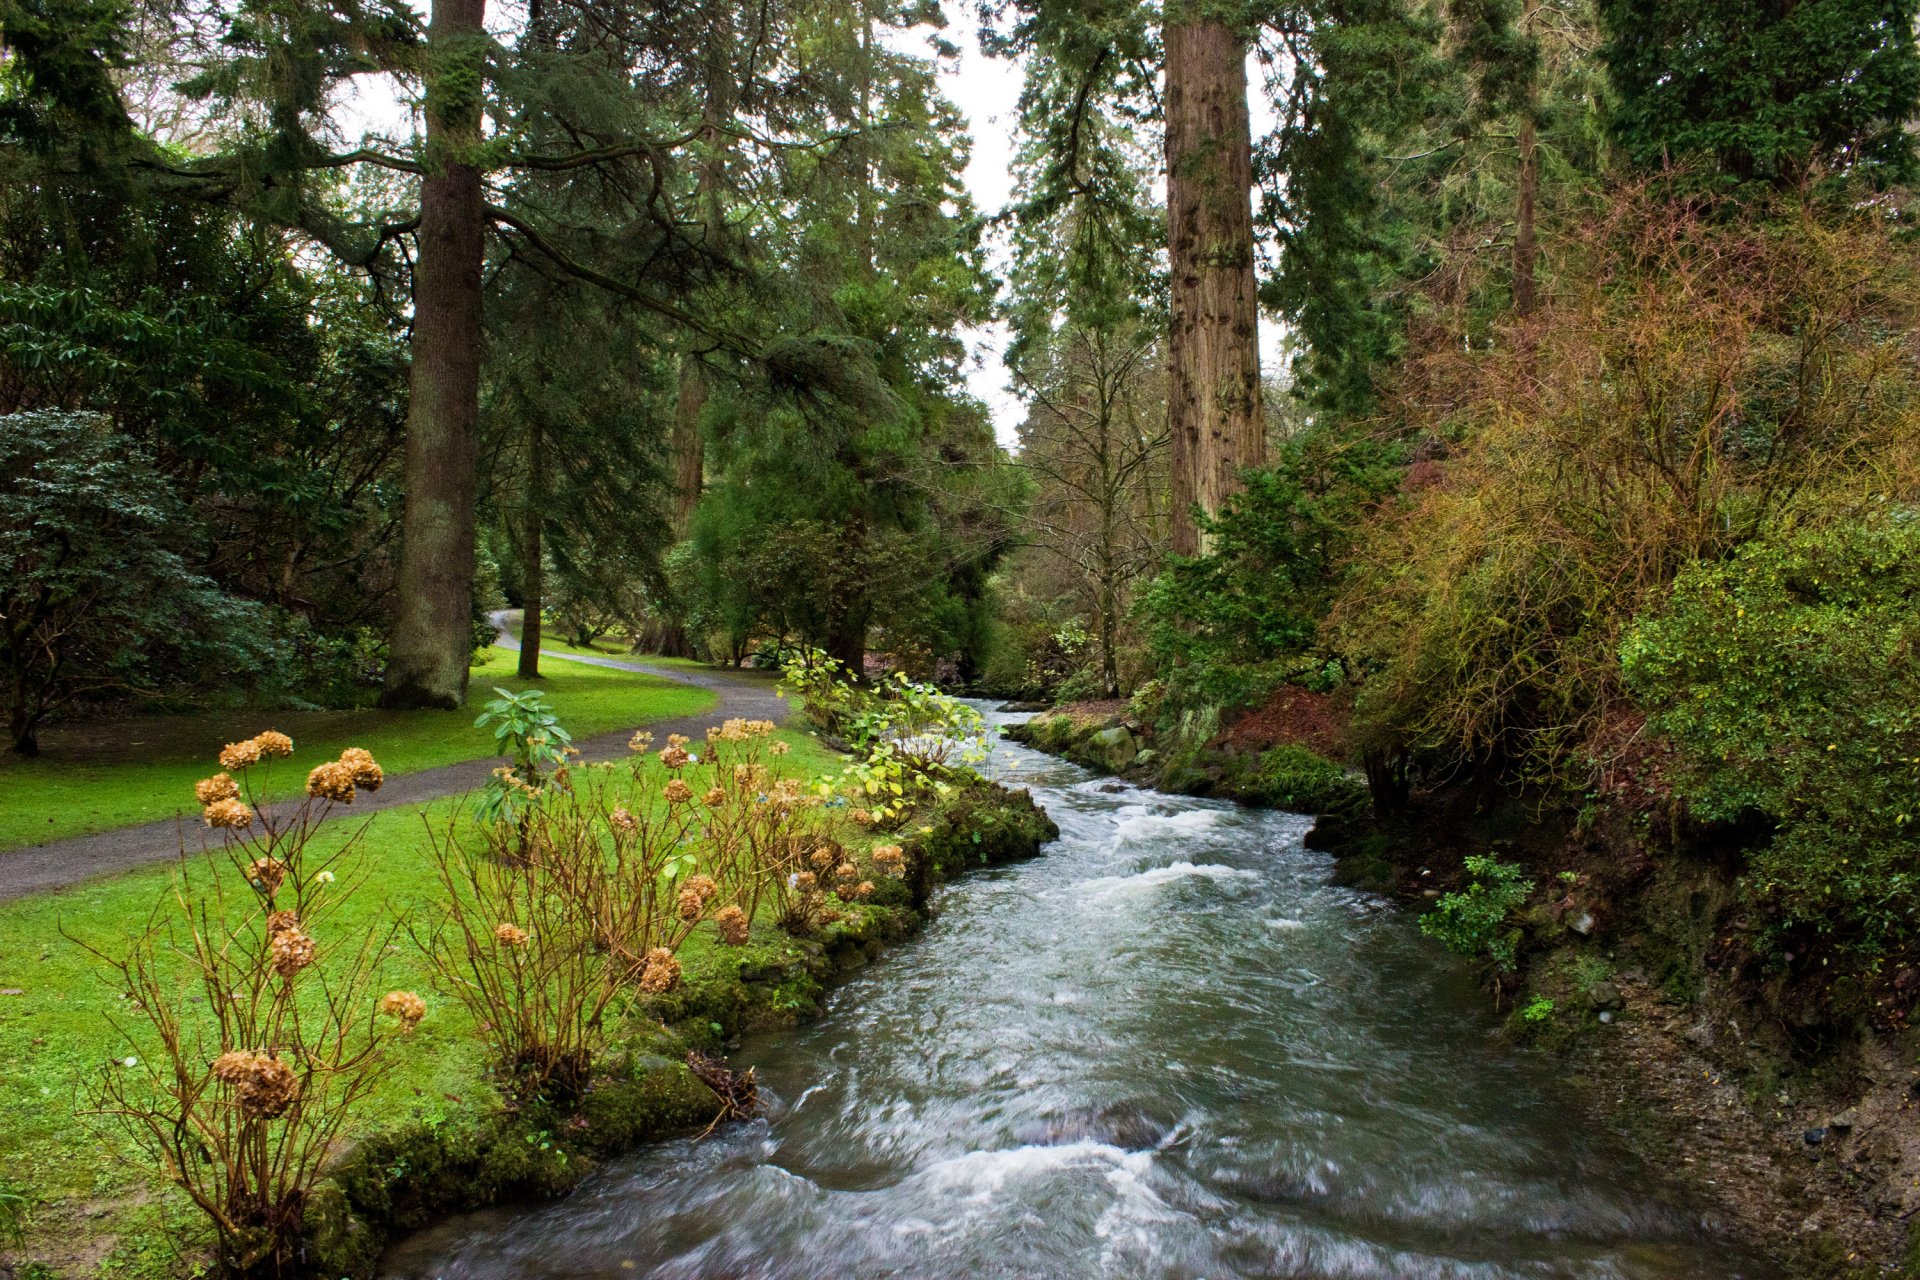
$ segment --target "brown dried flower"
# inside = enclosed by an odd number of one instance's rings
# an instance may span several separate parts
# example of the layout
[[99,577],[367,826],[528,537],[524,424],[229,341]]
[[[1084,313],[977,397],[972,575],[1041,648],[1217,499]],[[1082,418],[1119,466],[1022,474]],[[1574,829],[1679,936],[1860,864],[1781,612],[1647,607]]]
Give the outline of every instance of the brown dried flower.
[[676,733],[668,735],[667,742],[669,747],[673,747],[684,748],[691,740],[688,736]]
[[298,915],[292,910],[277,910],[269,913],[266,919],[266,929],[269,937],[288,930],[297,930],[299,926]]
[[862,881],[853,887],[850,895],[856,899],[863,900],[871,896],[877,886],[871,881]]
[[836,848],[822,846],[813,850],[809,857],[809,862],[816,868],[823,871],[836,863],[840,855]]
[[649,952],[639,983],[641,991],[656,994],[666,992],[678,983],[681,976],[681,966],[670,950],[663,947],[656,947]]
[[287,734],[272,730],[267,730],[255,736],[251,741],[259,750],[261,757],[289,758],[293,753],[294,743]]
[[242,771],[261,761],[262,752],[259,743],[254,738],[240,742],[227,744],[218,755],[219,762],[223,769],[229,771]]
[[203,812],[203,818],[208,828],[242,830],[248,828],[254,820],[254,813],[246,804],[236,799],[229,798],[216,801],[207,805]]
[[858,825],[865,826],[871,825],[875,820],[874,815],[869,811],[863,808],[854,808],[849,815],[850,819]]
[[341,760],[321,764],[311,770],[306,785],[307,795],[344,804],[352,803],[355,793],[354,768]]
[[370,793],[379,790],[384,780],[383,769],[365,748],[351,747],[344,750],[339,757],[339,763],[349,769],[353,785]]
[[634,832],[638,827],[638,822],[630,811],[622,806],[616,808],[609,816],[609,825],[616,830],[627,833]]
[[707,904],[718,891],[718,885],[711,877],[703,874],[690,877],[685,881],[678,895],[678,910],[681,920],[689,922],[697,921],[705,912]]
[[691,800],[693,793],[691,786],[684,780],[679,778],[674,778],[667,783],[663,790],[663,795],[670,804],[681,804]]
[[726,945],[737,946],[744,945],[750,938],[750,923],[743,909],[736,904],[724,908],[715,915],[714,920],[722,940]]
[[236,799],[240,794],[238,784],[229,774],[222,772],[195,783],[195,798],[204,806],[209,806],[222,801]]
[[858,878],[859,872],[857,866],[849,861],[841,864],[835,868],[834,874],[837,880],[844,882],[849,882]]
[[524,947],[530,940],[530,933],[513,924],[503,922],[496,927],[494,935],[501,944],[513,948]]
[[776,741],[768,745],[768,752],[775,756],[783,756],[789,753],[790,746],[787,742],[781,741]]
[[270,898],[275,894],[285,878],[288,868],[283,862],[271,856],[264,856],[256,859],[248,865],[246,872],[249,882]]
[[726,792],[721,786],[715,786],[708,789],[704,794],[702,798],[704,804],[709,807],[718,807],[726,802]]
[[218,1081],[229,1085],[236,1085],[251,1077],[257,1061],[265,1059],[265,1055],[247,1050],[234,1050],[221,1053],[212,1064],[213,1074]]
[[814,872],[808,871],[802,871],[795,874],[793,878],[794,887],[803,893],[810,892],[816,888],[818,883],[818,878]]
[[425,1016],[426,1008],[424,1000],[414,992],[397,990],[387,993],[381,1000],[378,1007],[380,1013],[396,1019],[403,1034],[410,1034]]
[[290,979],[314,962],[315,954],[315,944],[311,938],[296,926],[271,934],[270,955],[273,968],[283,978]]
[[686,766],[690,761],[691,757],[683,748],[677,745],[671,745],[659,752],[659,759],[664,766],[671,770],[677,770]]
[[243,1114],[256,1119],[274,1119],[284,1114],[298,1098],[300,1093],[299,1081],[290,1067],[276,1058],[257,1055],[251,1074],[238,1086],[238,1100]]
[[654,740],[653,734],[648,731],[637,731],[630,737],[628,745],[630,750],[642,752],[650,748]]
[[872,852],[872,862],[884,873],[896,879],[905,875],[904,852],[901,846],[889,844],[876,847]]

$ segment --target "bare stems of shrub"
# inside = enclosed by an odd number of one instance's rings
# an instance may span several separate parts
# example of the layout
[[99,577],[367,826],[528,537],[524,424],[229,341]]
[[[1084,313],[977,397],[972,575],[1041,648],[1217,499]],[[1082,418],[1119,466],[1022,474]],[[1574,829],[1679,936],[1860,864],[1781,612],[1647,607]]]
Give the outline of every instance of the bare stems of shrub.
[[293,1269],[306,1199],[344,1131],[350,1109],[376,1084],[390,1031],[410,1032],[426,1009],[413,993],[395,991],[376,1003],[380,959],[398,923],[348,935],[325,927],[358,885],[339,882],[331,868],[359,834],[328,858],[308,859],[309,843],[325,810],[381,783],[379,765],[357,748],[311,772],[305,798],[293,812],[276,819],[260,804],[267,762],[291,755],[292,743],[270,731],[222,751],[223,772],[197,785],[207,825],[222,832],[222,846],[196,871],[183,851],[174,882],[142,932],[122,954],[74,939],[117,974],[141,1021],[120,1028],[131,1054],[102,1070],[93,1090],[93,1114],[111,1117],[212,1222],[221,1264],[235,1274],[278,1274]]

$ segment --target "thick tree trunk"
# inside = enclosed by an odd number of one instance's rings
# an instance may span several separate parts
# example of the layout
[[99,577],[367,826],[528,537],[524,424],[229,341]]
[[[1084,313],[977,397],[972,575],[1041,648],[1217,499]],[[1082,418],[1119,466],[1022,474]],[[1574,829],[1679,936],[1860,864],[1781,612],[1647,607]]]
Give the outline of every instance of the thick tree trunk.
[[522,679],[540,679],[539,662],[543,628],[543,509],[541,482],[543,460],[540,437],[537,427],[530,435],[528,443],[528,475],[522,536],[523,572],[523,622],[517,672]]
[[[704,478],[704,443],[699,422],[710,392],[704,370],[693,356],[682,357],[675,417],[671,434],[671,449],[674,467],[674,511],[673,528],[676,539],[683,540],[689,536],[692,518],[701,496]],[[636,646],[637,650],[669,657],[692,658],[697,655],[682,618],[663,614],[650,618]]]
[[[1516,231],[1512,255],[1512,282],[1511,301],[1516,315],[1524,319],[1534,311],[1537,266],[1536,207],[1539,184],[1536,123],[1534,117],[1537,87],[1530,82],[1523,98],[1522,115],[1518,133],[1519,168],[1516,203]],[[1539,0],[1525,0],[1522,16],[1522,35],[1532,40],[1534,18]]]
[[1213,514],[1240,485],[1239,472],[1264,462],[1265,444],[1260,398],[1251,194],[1251,148],[1243,43],[1226,24],[1209,19],[1177,20],[1170,14],[1166,27],[1165,150],[1168,184],[1171,302],[1168,353],[1174,552],[1190,556],[1204,550],[1191,508]]
[[435,0],[430,28],[426,115],[428,175],[423,179],[415,272],[410,399],[404,467],[405,498],[396,608],[382,706],[456,708],[465,700],[472,641],[479,359],[484,215],[480,174],[469,161],[480,140],[480,99],[477,84],[485,51],[484,0]]

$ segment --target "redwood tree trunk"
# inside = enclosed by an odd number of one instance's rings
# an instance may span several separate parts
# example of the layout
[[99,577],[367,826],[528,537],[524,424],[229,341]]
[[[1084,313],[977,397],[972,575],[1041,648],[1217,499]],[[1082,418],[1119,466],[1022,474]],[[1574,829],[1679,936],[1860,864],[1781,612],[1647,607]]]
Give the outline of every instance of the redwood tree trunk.
[[[701,496],[704,476],[704,444],[699,422],[710,392],[704,371],[693,356],[682,357],[678,396],[671,438],[674,472],[674,535],[683,541],[689,534],[692,517]],[[636,647],[641,651],[672,657],[691,658],[697,656],[682,619],[662,612],[650,618]]]
[[1212,19],[1170,15],[1166,26],[1165,153],[1168,181],[1171,306],[1168,353],[1174,552],[1189,556],[1205,550],[1191,509],[1213,514],[1240,485],[1239,471],[1264,462],[1265,444],[1260,398],[1251,198],[1252,178],[1244,44],[1226,24]]
[[485,52],[484,0],[435,0],[429,34],[430,72],[426,98],[427,176],[423,178],[415,271],[410,398],[404,466],[405,496],[394,622],[382,706],[457,708],[465,699],[472,639],[479,361],[484,213],[480,173],[470,162],[480,141],[481,100],[476,86]]

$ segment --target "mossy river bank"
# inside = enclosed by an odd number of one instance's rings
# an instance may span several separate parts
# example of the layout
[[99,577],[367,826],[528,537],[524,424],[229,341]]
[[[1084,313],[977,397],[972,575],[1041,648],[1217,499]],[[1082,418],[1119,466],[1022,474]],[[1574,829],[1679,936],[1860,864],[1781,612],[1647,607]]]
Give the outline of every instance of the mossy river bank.
[[838,989],[820,1023],[747,1041],[733,1061],[757,1070],[768,1114],[697,1139],[658,1144],[607,1165],[564,1202],[455,1218],[392,1249],[381,1270],[393,1277],[621,1277],[1018,1276],[1049,1277],[1714,1278],[1770,1274],[1722,1241],[1663,1172],[1639,1166],[1587,1120],[1544,1063],[1504,1046],[1484,994],[1398,910],[1328,882],[1328,859],[1302,847],[1309,819],[1140,790],[1003,741],[991,765],[998,779],[1031,789],[1063,831],[1041,858],[964,877],[939,891],[939,918],[918,938]]

